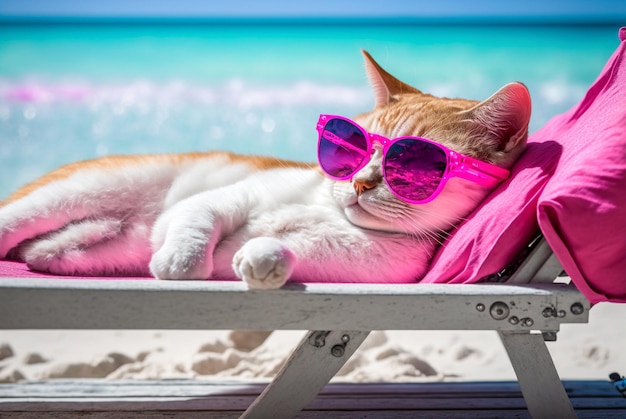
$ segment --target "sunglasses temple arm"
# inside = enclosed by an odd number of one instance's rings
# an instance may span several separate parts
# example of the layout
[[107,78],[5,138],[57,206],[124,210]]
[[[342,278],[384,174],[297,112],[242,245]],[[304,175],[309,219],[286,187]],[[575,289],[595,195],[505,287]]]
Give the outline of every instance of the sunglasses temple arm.
[[494,187],[509,176],[510,172],[503,168],[471,158],[467,156],[462,156],[462,158],[452,158],[452,169],[449,176],[453,176],[458,177],[475,182],[486,187]]
[[488,174],[476,171],[468,170],[460,169],[462,170],[457,170],[449,174],[452,177],[457,177],[465,179],[477,183],[482,186],[489,187],[494,187],[503,180]]

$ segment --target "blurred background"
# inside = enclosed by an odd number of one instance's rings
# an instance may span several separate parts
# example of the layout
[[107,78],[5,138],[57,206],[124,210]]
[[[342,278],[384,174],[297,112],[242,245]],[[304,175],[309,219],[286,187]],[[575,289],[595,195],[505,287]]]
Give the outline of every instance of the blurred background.
[[529,87],[533,100],[532,133],[549,119],[578,102],[617,46],[619,26],[626,26],[626,2],[622,0],[573,1],[475,2],[445,0],[437,2],[411,1],[320,0],[315,2],[231,0],[227,2],[191,0],[162,1],[2,0],[0,4],[0,200],[15,188],[66,162],[113,154],[176,152],[219,149],[310,161],[315,160],[316,133],[314,125],[320,112],[350,116],[371,109],[374,101],[363,70],[360,48],[368,50],[390,73],[426,92],[443,96],[485,99],[507,82],[521,81]]

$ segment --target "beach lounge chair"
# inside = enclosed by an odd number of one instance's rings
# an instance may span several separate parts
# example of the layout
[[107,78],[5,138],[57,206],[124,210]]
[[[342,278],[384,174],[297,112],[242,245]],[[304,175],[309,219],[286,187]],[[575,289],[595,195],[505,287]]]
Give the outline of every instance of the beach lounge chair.
[[[291,417],[310,402],[355,351],[371,330],[497,330],[512,362],[529,411],[533,417],[571,417],[576,416],[544,342],[554,340],[561,324],[586,322],[592,305],[600,301],[626,302],[626,27],[620,31],[621,44],[581,102],[569,111],[556,117],[529,138],[529,148],[514,167],[512,175],[448,238],[435,257],[427,276],[418,284],[291,284],[276,291],[253,291],[238,282],[129,280],[59,279],[44,275],[36,279],[19,263],[3,261],[0,268],[0,329],[196,329],[309,330],[273,381],[243,415],[248,418]],[[572,282],[568,284],[554,281],[564,268]]]

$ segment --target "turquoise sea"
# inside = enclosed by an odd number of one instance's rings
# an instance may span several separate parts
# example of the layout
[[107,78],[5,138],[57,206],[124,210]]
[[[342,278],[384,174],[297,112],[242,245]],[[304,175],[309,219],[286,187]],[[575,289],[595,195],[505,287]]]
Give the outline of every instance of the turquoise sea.
[[455,24],[401,21],[293,21],[247,21],[84,23],[1,24],[0,29],[0,198],[51,169],[67,162],[110,154],[149,153],[220,149],[311,161],[315,159],[316,134],[314,125],[320,112],[350,116],[370,109],[374,101],[363,70],[360,48],[368,50],[383,67],[409,84],[436,95],[484,99],[509,81],[523,81],[529,88],[534,101],[531,131],[579,101],[618,44],[618,26],[606,25]]

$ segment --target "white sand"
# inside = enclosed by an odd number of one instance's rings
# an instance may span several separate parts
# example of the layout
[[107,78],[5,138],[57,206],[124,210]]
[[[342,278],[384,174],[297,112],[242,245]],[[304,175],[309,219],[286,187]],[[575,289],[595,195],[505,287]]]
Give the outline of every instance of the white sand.
[[[151,379],[192,377],[216,379],[220,377],[250,379],[266,379],[274,374],[287,354],[297,343],[304,332],[275,332],[260,346],[250,351],[236,348],[226,331],[0,331],[0,359],[0,382],[77,377],[93,377]],[[388,331],[373,333],[335,379],[339,381],[387,381],[480,380],[513,380],[515,376],[506,354],[495,332],[421,332]],[[563,326],[557,341],[547,343],[562,379],[607,379],[609,373],[616,371],[626,375],[626,334],[623,329],[626,318],[626,304],[600,304],[592,309],[589,324]]]

